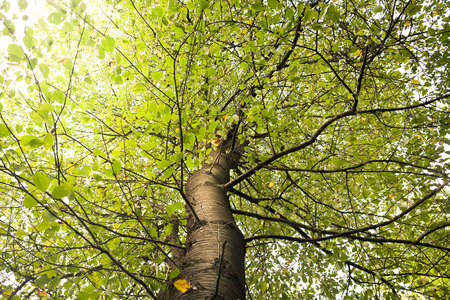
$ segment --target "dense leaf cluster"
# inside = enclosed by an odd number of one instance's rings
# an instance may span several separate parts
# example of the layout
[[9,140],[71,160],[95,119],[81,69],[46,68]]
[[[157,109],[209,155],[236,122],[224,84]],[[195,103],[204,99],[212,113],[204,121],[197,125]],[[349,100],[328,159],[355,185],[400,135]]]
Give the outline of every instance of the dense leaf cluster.
[[20,20],[27,20],[31,1],[19,0],[16,12],[7,0],[0,5],[2,42],[6,44],[0,67],[0,293],[3,299],[139,299],[154,298],[180,274],[170,263],[173,251],[184,249],[186,236],[185,182],[214,148],[231,133],[235,142],[247,145],[243,157],[226,185],[233,211],[247,242],[246,273],[248,295],[253,299],[394,299],[400,296],[444,299],[450,290],[450,204],[448,192],[448,131],[450,127],[449,40],[449,5],[448,1],[364,0],[302,1],[268,0],[181,0],[47,1],[44,16],[22,28]]

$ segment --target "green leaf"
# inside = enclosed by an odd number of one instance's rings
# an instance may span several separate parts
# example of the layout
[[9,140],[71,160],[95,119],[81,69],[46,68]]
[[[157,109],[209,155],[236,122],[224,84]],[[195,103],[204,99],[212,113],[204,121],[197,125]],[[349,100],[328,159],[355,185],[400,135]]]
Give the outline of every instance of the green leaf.
[[0,125],[0,137],[5,137],[10,135],[11,134],[6,125],[2,123]]
[[39,287],[44,287],[45,285],[49,280],[49,279],[45,273],[44,275],[43,275],[39,277],[35,280],[35,284]]
[[42,222],[40,223],[36,226],[35,227],[36,230],[40,232],[44,231],[51,227],[51,222]]
[[48,66],[46,64],[42,63],[40,65],[39,63],[39,68],[41,72],[44,77],[44,78],[48,78],[49,72],[50,72]]
[[152,227],[149,228],[149,233],[152,238],[157,238],[157,234],[158,236],[156,229]]
[[36,139],[35,136],[31,135],[25,135],[27,136],[23,136],[20,140],[21,145],[24,146],[28,145],[32,140]]
[[175,208],[172,204],[168,204],[166,207],[166,209],[169,215],[171,215],[175,213]]
[[71,71],[73,68],[73,61],[70,59],[66,59],[68,60],[65,60],[63,65],[67,70]]
[[16,29],[14,24],[13,21],[12,21],[8,19],[4,19],[3,24],[2,34],[6,36],[10,35],[14,35]]
[[264,9],[264,7],[261,1],[257,0],[252,6],[252,8],[251,6],[252,10],[256,11],[260,11]]
[[119,76],[112,76],[111,80],[112,78],[112,80],[115,84],[119,84],[119,85],[123,83],[123,79],[122,76],[118,75]]
[[210,1],[208,0],[203,0],[200,5],[200,10],[204,10],[208,8],[210,4]]
[[27,60],[27,67],[32,70],[33,70],[38,63],[38,59],[37,58],[34,58]]
[[169,279],[174,279],[180,274],[180,270],[178,268],[176,269],[175,269],[171,271],[169,277],[171,278]]
[[52,104],[45,102],[43,103],[39,106],[38,110],[49,112],[53,111],[54,110],[54,106]]
[[157,161],[158,166],[162,167],[160,168],[165,168],[171,165],[172,163],[173,165],[173,162],[169,160],[162,160],[158,162]]
[[34,198],[30,196],[26,196],[24,200],[23,199],[23,204],[26,208],[30,209],[37,205],[38,203]]
[[51,213],[50,211],[46,210],[45,209],[42,213],[42,217],[45,222],[52,222],[56,220],[57,219],[55,215],[55,213]]
[[113,292],[112,285],[108,285],[106,289],[105,294],[109,296],[112,296]]
[[34,149],[39,147],[42,146],[43,142],[41,139],[32,139],[29,143],[28,145],[32,148]]
[[99,59],[104,59],[105,55],[105,51],[104,47],[97,45],[96,46],[94,49],[94,51],[96,55]]
[[120,170],[121,172],[122,167],[121,162],[118,160],[117,160],[113,162],[112,167],[113,170],[116,175],[119,174]]
[[34,33],[33,29],[31,27],[27,26],[25,28],[25,36],[32,37],[33,37]]
[[71,0],[70,3],[71,8],[74,9],[80,4],[81,0]]
[[335,6],[336,5],[329,5],[327,8],[326,17],[327,19],[332,21],[334,22],[338,22],[340,18],[340,15]]
[[71,190],[68,184],[63,184],[58,186],[57,186],[53,189],[52,194],[52,196],[56,199],[61,199],[64,197],[68,196]]
[[412,3],[410,3],[407,8],[405,12],[408,15],[414,15],[420,11],[421,7],[420,5],[416,5]]
[[161,18],[164,14],[164,10],[159,6],[156,6],[153,10],[153,11],[156,15],[157,16]]
[[18,6],[21,12],[24,12],[22,11],[26,10],[27,6],[27,1],[25,0],[18,0]]
[[277,0],[268,0],[268,4],[269,8],[273,9],[277,8],[278,4],[279,4]]
[[156,72],[152,72],[151,75],[154,80],[158,81],[163,77],[163,73],[162,73],[158,71],[154,71]]
[[44,148],[47,149],[51,148],[52,147],[54,143],[54,139],[52,134],[51,133],[47,133],[44,139],[43,144]]
[[169,178],[174,172],[174,168],[172,167],[170,167],[164,171],[163,174],[165,178]]
[[383,7],[378,5],[376,6],[374,6],[372,10],[373,10],[374,13],[378,13],[383,11]]
[[171,234],[173,230],[173,226],[172,224],[168,224],[165,228],[164,231],[167,236],[171,236],[169,235]]
[[49,0],[48,0],[45,2],[59,11],[64,14],[66,14],[66,10],[55,1]]
[[9,11],[10,7],[10,3],[7,1],[2,1],[0,8],[4,10],[7,14]]
[[108,52],[112,52],[114,50],[115,44],[115,39],[110,36],[107,35],[102,41],[101,43],[104,50]]
[[104,156],[104,155],[100,149],[96,148],[93,150],[93,155],[96,156]]
[[28,48],[27,49],[31,50],[33,46],[33,38],[26,35],[23,37],[23,41],[24,45]]
[[50,181],[47,175],[44,173],[40,171],[38,171],[34,174],[33,178],[33,182],[36,187],[40,190],[44,192],[48,189],[50,182]]
[[185,204],[183,203],[185,202],[177,202],[174,204],[174,208],[177,210],[183,210]]
[[24,60],[25,59],[25,55],[22,49],[19,45],[15,44],[9,44],[7,49],[9,56],[9,60],[12,62],[20,62]]
[[82,291],[78,293],[77,298],[77,299],[82,300],[86,300],[90,299],[91,296],[90,293],[84,292],[86,291]]
[[292,8],[288,8],[290,9],[286,10],[286,13],[285,13],[288,18],[292,21],[295,21],[295,13],[293,9]]
[[66,14],[64,13],[58,13],[54,12],[50,14],[48,18],[49,22],[56,25],[62,23],[66,18]]
[[[59,103],[63,104],[65,100],[65,96],[63,92],[58,90],[57,90],[53,93],[52,98],[54,99]],[[48,71],[48,68],[49,67],[45,66],[47,69]]]

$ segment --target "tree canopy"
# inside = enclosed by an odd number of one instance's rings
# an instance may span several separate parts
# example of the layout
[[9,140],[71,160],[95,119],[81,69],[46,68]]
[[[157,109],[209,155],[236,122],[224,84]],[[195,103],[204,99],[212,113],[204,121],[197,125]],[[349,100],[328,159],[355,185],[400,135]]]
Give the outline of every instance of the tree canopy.
[[[9,1],[3,0],[0,7],[3,54],[0,60],[0,299],[194,299],[205,290],[212,299],[374,299],[444,299],[450,292],[450,239],[449,160],[450,97],[449,2],[442,0],[324,0],[314,1],[266,0],[119,0],[110,1],[48,0],[37,20],[20,26],[30,13],[31,0],[18,0],[16,12]],[[200,273],[217,274],[207,286]],[[239,297],[228,292],[240,289]]]

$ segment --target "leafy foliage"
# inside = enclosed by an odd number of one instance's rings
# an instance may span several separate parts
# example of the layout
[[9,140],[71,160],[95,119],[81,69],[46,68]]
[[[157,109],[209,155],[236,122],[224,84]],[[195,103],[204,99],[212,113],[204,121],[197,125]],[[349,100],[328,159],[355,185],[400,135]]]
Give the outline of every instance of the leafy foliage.
[[183,197],[185,181],[233,127],[236,143],[248,143],[241,162],[227,185],[235,218],[247,241],[247,287],[252,298],[297,299],[350,299],[395,298],[401,295],[442,299],[449,293],[449,228],[448,163],[449,95],[449,4],[445,1],[348,1],[220,0],[98,1],[48,1],[45,16],[19,31],[19,19],[26,20],[30,2],[22,0],[12,17],[8,0],[1,3],[2,37],[7,43],[1,65],[0,184],[1,197],[0,238],[0,271],[2,299],[40,298],[71,299],[113,299],[154,297],[180,274],[170,266],[171,252],[184,246],[187,214]]

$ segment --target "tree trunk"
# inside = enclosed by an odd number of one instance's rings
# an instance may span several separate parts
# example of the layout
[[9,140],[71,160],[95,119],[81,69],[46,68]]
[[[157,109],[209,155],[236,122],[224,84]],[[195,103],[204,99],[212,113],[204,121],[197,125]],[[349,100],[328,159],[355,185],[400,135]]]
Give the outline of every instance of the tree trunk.
[[186,249],[181,257],[174,257],[181,272],[177,279],[184,279],[192,286],[187,292],[181,293],[172,286],[168,290],[164,299],[221,299],[230,300],[245,299],[245,248],[244,237],[235,222],[226,192],[220,185],[229,182],[230,170],[235,167],[241,155],[244,146],[240,145],[229,153],[225,153],[231,142],[223,142],[217,150],[211,152],[208,163],[203,163],[202,167],[188,178],[186,186],[186,194],[187,200],[190,204],[187,228]]

